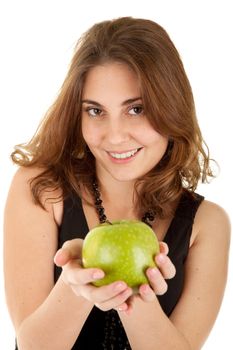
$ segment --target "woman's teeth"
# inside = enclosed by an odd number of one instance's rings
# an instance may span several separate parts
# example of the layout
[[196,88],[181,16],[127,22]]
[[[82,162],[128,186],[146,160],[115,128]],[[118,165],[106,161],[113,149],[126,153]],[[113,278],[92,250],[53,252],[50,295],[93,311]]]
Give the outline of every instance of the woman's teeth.
[[123,153],[110,153],[110,154],[113,158],[120,159],[125,159],[131,157],[138,152],[139,149],[136,149],[129,152]]

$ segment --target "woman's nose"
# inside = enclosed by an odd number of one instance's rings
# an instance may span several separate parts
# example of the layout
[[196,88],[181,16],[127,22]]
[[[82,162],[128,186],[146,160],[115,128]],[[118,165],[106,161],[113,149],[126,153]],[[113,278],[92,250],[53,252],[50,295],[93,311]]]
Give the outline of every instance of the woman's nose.
[[127,141],[128,139],[129,141],[129,134],[130,136],[129,128],[126,122],[124,121],[115,120],[110,122],[108,127],[107,134],[106,136],[109,138],[109,142],[112,144],[119,144]]

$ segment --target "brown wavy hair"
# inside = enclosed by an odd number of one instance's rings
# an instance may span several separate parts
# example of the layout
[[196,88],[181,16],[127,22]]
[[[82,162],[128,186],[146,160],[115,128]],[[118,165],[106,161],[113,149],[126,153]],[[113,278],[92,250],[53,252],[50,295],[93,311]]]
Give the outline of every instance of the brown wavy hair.
[[173,43],[164,29],[160,25],[150,20],[124,17],[99,23],[91,27],[87,32],[82,35],[75,48],[75,52],[67,75],[56,100],[48,111],[34,136],[28,143],[15,146],[15,150],[11,155],[14,162],[21,166],[28,167],[36,166],[42,169],[41,173],[31,181],[31,188],[35,202],[43,206],[41,199],[42,192],[62,188],[62,198],[74,191],[80,195],[80,182],[90,191],[95,173],[95,160],[84,141],[81,131],[81,118],[82,112],[81,101],[83,88],[88,71],[94,66],[108,62],[123,62],[130,66],[138,76],[140,82],[144,111],[151,125],[160,133],[169,139],[168,148],[159,164],[136,182],[137,204],[139,213],[143,213],[149,208],[153,208],[159,217],[164,217],[168,212],[172,202],[178,199],[184,189],[190,193],[194,193],[199,181],[208,183],[208,177],[213,177],[210,165],[209,151],[204,141],[197,121],[192,90],[179,55]]

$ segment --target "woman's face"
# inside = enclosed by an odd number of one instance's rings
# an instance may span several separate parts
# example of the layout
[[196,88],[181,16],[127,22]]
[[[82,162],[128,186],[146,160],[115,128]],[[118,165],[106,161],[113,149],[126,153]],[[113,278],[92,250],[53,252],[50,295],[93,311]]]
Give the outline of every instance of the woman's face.
[[83,90],[82,101],[82,132],[85,141],[96,160],[96,168],[98,177],[106,176],[110,176],[119,181],[130,181],[135,180],[150,171],[160,160],[166,151],[168,140],[152,128],[144,113],[143,108],[139,83],[137,76],[126,64],[115,62],[97,66],[93,68],[88,72]]

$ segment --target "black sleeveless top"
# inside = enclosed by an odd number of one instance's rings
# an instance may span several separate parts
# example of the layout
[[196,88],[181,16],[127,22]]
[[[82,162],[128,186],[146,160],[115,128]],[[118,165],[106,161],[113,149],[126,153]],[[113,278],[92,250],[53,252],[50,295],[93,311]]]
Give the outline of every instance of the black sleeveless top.
[[[176,274],[173,279],[167,280],[168,290],[164,295],[158,297],[159,302],[163,310],[168,317],[171,314],[181,295],[184,281],[184,265],[189,249],[190,238],[194,219],[197,210],[204,197],[197,194],[191,195],[187,192],[184,192],[177,207],[175,214],[163,241],[167,243],[169,248],[169,256],[176,268]],[[117,311],[113,310],[103,312],[94,306],[87,319],[75,343],[71,350],[85,350],[90,349],[101,350],[105,349],[110,350],[126,350],[131,349]],[[80,199],[75,193],[64,201],[64,209],[62,223],[59,230],[58,245],[59,249],[66,240],[70,240],[76,238],[84,239],[89,230]],[[59,277],[61,272],[61,268],[55,266],[55,283]]]

